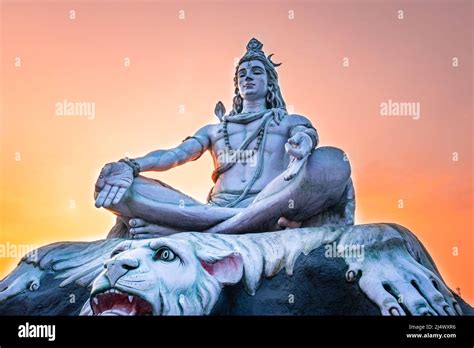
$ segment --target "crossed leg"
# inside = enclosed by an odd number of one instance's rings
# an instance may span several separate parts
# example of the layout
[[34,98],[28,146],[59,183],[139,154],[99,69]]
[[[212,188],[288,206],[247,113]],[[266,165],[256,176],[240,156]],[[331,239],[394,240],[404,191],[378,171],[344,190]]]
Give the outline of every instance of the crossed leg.
[[290,181],[284,181],[284,172],[274,179],[261,191],[250,205],[234,216],[204,231],[208,233],[220,233],[231,234],[264,231],[273,231],[281,229],[278,222],[283,217],[286,221],[304,221],[339,202],[350,180],[351,169],[348,161],[341,150],[333,147],[320,147],[311,154],[301,171]]
[[153,234],[153,232],[163,235],[171,234],[184,231],[202,231],[230,218],[242,210],[239,208],[229,208],[212,206],[204,204],[158,180],[147,178],[139,175],[133,182],[131,186],[118,204],[113,204],[106,209],[111,211],[118,216],[119,220],[128,227],[131,227],[131,234],[139,234],[144,230],[145,224],[151,224],[147,228],[147,234]]
[[120,202],[107,208],[117,214],[124,223],[130,222],[132,235],[146,229],[144,236],[155,234],[163,235],[186,231],[198,231],[210,233],[222,233],[231,234],[264,231],[273,231],[281,229],[282,224],[291,227],[299,227],[291,221],[304,221],[332,206],[340,200],[350,180],[351,169],[341,150],[333,147],[320,147],[309,157],[301,171],[291,181],[284,181],[284,172],[276,177],[260,192],[252,203],[245,208],[229,208],[206,205],[160,181],[140,176],[135,179],[132,185]]

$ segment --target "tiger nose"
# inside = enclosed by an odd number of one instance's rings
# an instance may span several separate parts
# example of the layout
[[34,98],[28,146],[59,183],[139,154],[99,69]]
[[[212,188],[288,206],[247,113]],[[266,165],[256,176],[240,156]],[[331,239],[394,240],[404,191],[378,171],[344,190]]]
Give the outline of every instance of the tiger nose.
[[124,275],[129,271],[138,268],[139,264],[139,261],[135,259],[117,259],[113,260],[106,261],[104,265],[106,270],[105,275],[109,280],[111,286],[114,286],[118,279]]

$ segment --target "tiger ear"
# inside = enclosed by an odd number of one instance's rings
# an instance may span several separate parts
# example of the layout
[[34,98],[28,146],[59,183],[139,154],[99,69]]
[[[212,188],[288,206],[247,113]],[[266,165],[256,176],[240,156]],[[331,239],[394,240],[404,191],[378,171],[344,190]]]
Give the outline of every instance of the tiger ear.
[[243,260],[241,254],[237,252],[232,252],[228,254],[218,258],[209,259],[205,260],[201,259],[200,261],[205,271],[218,280],[220,284],[225,285],[232,285],[238,283],[242,279],[243,273]]

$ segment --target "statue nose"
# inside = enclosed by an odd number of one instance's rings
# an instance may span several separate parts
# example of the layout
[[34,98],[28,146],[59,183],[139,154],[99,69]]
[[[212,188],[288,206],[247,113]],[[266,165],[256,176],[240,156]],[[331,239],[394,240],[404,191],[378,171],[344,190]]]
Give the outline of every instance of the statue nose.
[[109,280],[111,286],[114,286],[118,279],[124,275],[129,271],[138,268],[139,264],[139,261],[135,259],[117,259],[113,260],[110,260],[105,263],[104,266],[106,270],[105,275]]

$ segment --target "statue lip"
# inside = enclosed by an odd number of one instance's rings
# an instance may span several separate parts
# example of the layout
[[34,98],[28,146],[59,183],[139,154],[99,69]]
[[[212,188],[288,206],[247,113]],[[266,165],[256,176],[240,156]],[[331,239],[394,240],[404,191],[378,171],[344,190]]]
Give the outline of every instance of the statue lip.
[[253,87],[256,85],[253,83],[248,83],[243,85],[245,86],[243,87]]

